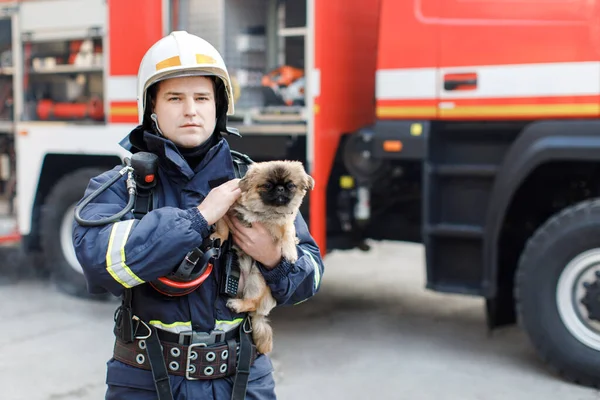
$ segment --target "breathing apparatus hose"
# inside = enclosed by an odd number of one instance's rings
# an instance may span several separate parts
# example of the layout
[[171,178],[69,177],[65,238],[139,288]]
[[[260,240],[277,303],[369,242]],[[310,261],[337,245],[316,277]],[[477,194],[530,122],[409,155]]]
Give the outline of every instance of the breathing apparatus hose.
[[[134,207],[137,187],[133,172],[134,170],[131,166],[131,161],[127,157],[125,160],[126,166],[121,169],[116,175],[102,185],[80,203],[75,209],[75,220],[82,226],[98,226],[107,224],[118,221]],[[85,220],[80,215],[81,210],[97,197],[109,187],[120,179],[120,178],[126,174],[127,174],[127,179],[126,183],[129,196],[127,205],[119,212],[111,216],[102,218],[98,220]]]
[[[158,156],[148,152],[137,152],[130,158],[124,158],[125,165],[121,170],[84,199],[75,209],[75,221],[82,226],[99,226],[117,222],[124,216],[135,208],[134,215],[142,210],[144,204],[149,205],[142,200],[138,204],[135,200],[145,194],[151,195],[151,190],[156,184],[155,178],[158,167]],[[175,270],[165,276],[149,282],[154,289],[167,296],[183,296],[197,289],[213,271],[213,264],[212,260],[220,257],[220,242],[207,237],[202,245],[189,251]],[[81,217],[81,211],[91,202],[112,185],[119,181],[127,173],[126,185],[129,198],[126,206],[120,211],[113,215],[96,220],[86,220]]]

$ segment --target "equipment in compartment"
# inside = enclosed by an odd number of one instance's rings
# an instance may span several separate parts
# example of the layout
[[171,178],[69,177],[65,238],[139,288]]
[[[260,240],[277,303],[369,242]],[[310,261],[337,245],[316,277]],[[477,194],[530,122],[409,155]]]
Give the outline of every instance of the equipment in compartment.
[[24,56],[25,120],[57,121],[102,122],[105,117],[103,99],[103,91],[102,72],[103,64],[102,39],[98,37],[88,37],[69,40],[34,42],[25,42],[24,47]]
[[6,82],[8,81],[4,80],[0,83],[0,120],[8,121],[12,120],[13,110],[13,103],[12,86],[11,82]]
[[0,19],[0,121],[11,121],[13,118],[13,91],[12,86],[13,68],[13,64],[11,48],[11,23],[10,19]]
[[262,80],[262,84],[264,88],[264,105],[269,106],[274,105],[301,106],[305,106],[305,83],[304,70],[287,65],[285,65],[271,71],[263,76]]
[[53,102],[52,100],[44,99],[37,102],[37,114],[40,120],[80,120],[89,119],[97,121],[102,121],[104,118],[104,109],[102,100],[97,97],[93,97],[88,103],[78,102],[67,103]]
[[[308,71],[305,67],[306,57],[305,37],[307,33],[306,0],[287,1],[275,0],[189,0],[182,3],[181,24],[189,31],[211,40],[221,51],[233,80],[237,83],[235,107],[236,113],[231,120],[244,125],[265,123],[265,120],[274,119],[280,121],[282,117],[287,121],[293,113],[295,122],[302,123],[306,113],[294,110],[290,113],[280,109],[275,114],[266,108],[305,107],[305,94]],[[253,127],[252,131],[260,132],[260,127]],[[265,114],[274,114],[273,118]]]

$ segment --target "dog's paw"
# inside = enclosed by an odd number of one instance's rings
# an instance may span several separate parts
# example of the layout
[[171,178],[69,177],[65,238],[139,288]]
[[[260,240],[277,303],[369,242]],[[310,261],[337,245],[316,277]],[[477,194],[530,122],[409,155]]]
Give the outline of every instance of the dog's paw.
[[286,246],[283,246],[282,251],[282,257],[288,261],[289,263],[294,264],[298,259],[298,252],[295,245],[290,245]]
[[251,301],[246,301],[242,299],[229,299],[226,304],[228,308],[237,313],[239,313],[255,311],[256,309],[253,302]]
[[240,309],[242,305],[242,303],[241,299],[229,299],[226,304],[227,307],[233,311],[238,313],[241,312]]

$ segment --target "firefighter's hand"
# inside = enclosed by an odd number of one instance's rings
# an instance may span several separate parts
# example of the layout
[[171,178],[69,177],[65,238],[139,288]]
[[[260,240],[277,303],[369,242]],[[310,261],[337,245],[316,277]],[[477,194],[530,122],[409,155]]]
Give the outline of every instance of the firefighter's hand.
[[252,227],[246,227],[236,218],[229,215],[225,215],[224,219],[228,225],[232,234],[234,243],[238,246],[248,255],[255,260],[259,262],[268,269],[271,269],[278,265],[282,257],[281,247],[274,242],[266,228],[261,224],[257,222],[252,223]]
[[233,179],[211,190],[207,196],[197,208],[205,219],[209,226],[221,219],[233,204],[241,195],[241,191],[239,188],[239,183],[240,179]]

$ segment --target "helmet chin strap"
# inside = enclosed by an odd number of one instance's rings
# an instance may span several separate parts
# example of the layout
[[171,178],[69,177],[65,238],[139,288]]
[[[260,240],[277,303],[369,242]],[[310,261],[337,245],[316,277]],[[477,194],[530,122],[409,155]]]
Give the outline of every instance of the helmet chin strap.
[[164,135],[160,129],[158,123],[158,119],[156,114],[154,113],[152,113],[150,117],[154,121],[156,130],[159,135],[159,136],[164,137]]
[[220,117],[217,117],[216,126],[216,130],[222,134],[226,134],[234,136],[239,137],[241,138],[242,136],[236,128],[230,127],[227,126],[227,118],[226,111],[222,113]]

